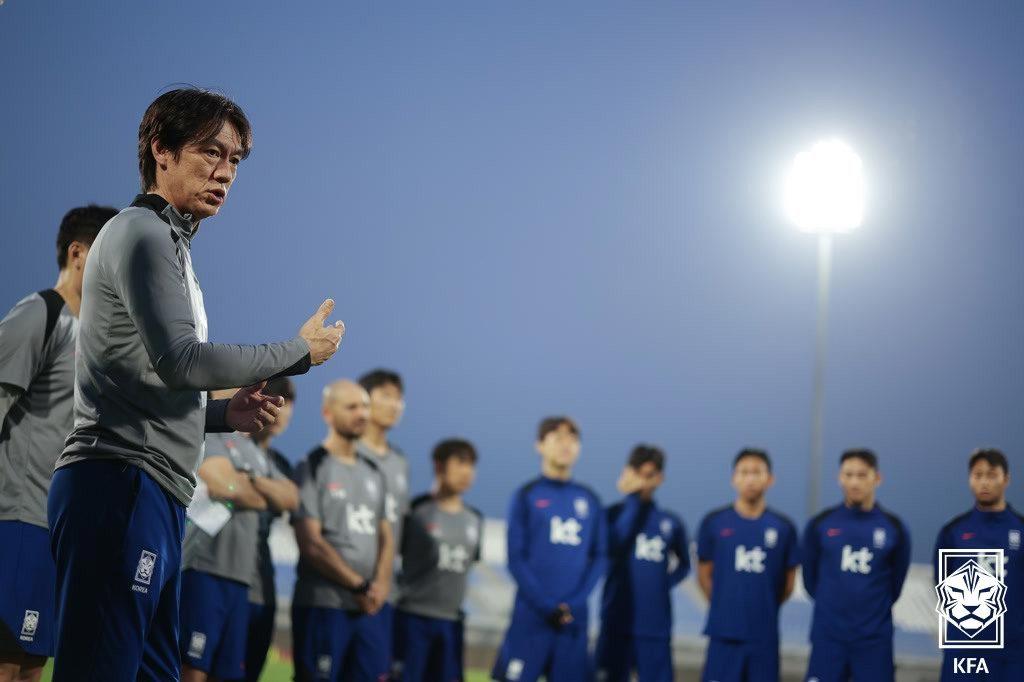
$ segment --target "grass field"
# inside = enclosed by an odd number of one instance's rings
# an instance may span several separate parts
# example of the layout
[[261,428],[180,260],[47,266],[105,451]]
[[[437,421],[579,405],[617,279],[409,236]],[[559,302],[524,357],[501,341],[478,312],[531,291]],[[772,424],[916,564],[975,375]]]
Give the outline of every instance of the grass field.
[[[278,656],[276,650],[272,650],[267,664],[259,682],[292,682],[292,665],[290,661],[284,660]],[[483,670],[468,670],[465,682],[487,682],[488,678],[487,672]],[[48,663],[42,678],[43,682],[50,682],[52,663]]]

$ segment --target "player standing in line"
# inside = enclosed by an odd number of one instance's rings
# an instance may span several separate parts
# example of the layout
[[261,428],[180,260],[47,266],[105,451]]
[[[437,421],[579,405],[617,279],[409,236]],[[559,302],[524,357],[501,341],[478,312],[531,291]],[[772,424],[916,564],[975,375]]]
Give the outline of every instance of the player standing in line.
[[312,680],[374,682],[388,677],[390,665],[390,622],[379,614],[389,593],[393,564],[392,536],[385,514],[386,480],[374,462],[356,454],[356,442],[365,431],[369,417],[369,398],[362,386],[343,379],[328,386],[324,393],[323,414],[329,432],[324,440],[297,469],[301,505],[293,517],[300,556],[292,608],[293,652],[297,682]]
[[670,682],[674,679],[671,642],[672,628],[671,590],[689,573],[690,563],[685,527],[679,516],[658,506],[654,500],[654,493],[664,481],[665,455],[658,447],[638,445],[632,451],[616,487],[627,497],[605,511],[610,565],[603,592],[600,633],[596,657],[599,680],[611,682],[628,682],[635,668],[641,682]]
[[539,425],[536,446],[541,458],[541,475],[514,492],[507,518],[508,569],[517,585],[513,614],[492,672],[493,679],[514,682],[532,682],[542,676],[563,682],[592,679],[592,668],[588,650],[588,597],[606,567],[606,537],[600,500],[591,489],[572,480],[572,469],[580,454],[580,431],[573,420],[563,416],[545,418]]
[[463,495],[475,479],[477,452],[470,442],[459,439],[447,439],[438,444],[432,453],[435,475],[434,492],[418,496],[412,503],[406,520],[405,551],[406,560],[399,580],[395,622],[395,647],[393,677],[404,682],[460,682],[463,678],[462,609],[471,564],[479,560],[483,529],[483,517],[479,511],[463,502]]
[[[941,682],[957,680],[982,680],[990,682],[1016,682],[1024,679],[1024,555],[1021,545],[1024,534],[1024,518],[1006,501],[1006,491],[1010,482],[1007,458],[997,449],[987,448],[974,451],[969,460],[969,485],[976,502],[973,509],[952,519],[939,532],[935,549],[935,579],[938,584],[938,549],[1003,549],[1006,610],[1004,618],[1004,644],[1002,649],[968,650],[945,649]],[[953,671],[953,659],[959,657],[985,657],[988,674],[967,674]],[[994,567],[984,566],[994,574]]]
[[[269,538],[274,520],[281,517],[281,512],[268,509],[259,512],[257,556],[257,568],[249,592],[248,602],[249,614],[245,661],[247,682],[257,682],[264,666],[274,636],[277,605],[274,567],[269,545]],[[288,377],[280,377],[268,381],[264,390],[266,394],[281,397],[284,401],[274,423],[251,436],[253,442],[264,454],[273,477],[290,481],[295,477],[290,461],[279,451],[271,446],[271,441],[288,429],[293,412],[296,394],[294,384]]]
[[702,521],[698,535],[698,583],[710,603],[705,633],[709,639],[702,680],[706,682],[778,682],[780,673],[779,650],[779,607],[793,592],[798,563],[798,531],[789,518],[769,508],[766,502],[766,492],[774,483],[771,461],[767,453],[761,449],[747,448],[739,452],[733,460],[732,484],[737,496],[733,503],[711,512]]
[[[181,640],[182,682],[204,682],[208,679],[233,680],[246,677],[245,654],[248,625],[248,592],[257,570],[259,515],[264,510],[283,511],[297,509],[298,497],[296,485],[271,469],[263,452],[247,435],[236,434],[212,434],[206,438],[204,459],[198,471],[211,500],[224,503],[231,515],[225,524],[211,534],[192,521],[188,524],[182,553],[181,622],[183,636]],[[213,392],[212,399],[231,398],[235,389]]]
[[892,607],[900,595],[910,564],[910,537],[902,521],[877,503],[876,490],[882,480],[876,455],[868,449],[852,449],[843,453],[840,459],[839,483],[844,493],[843,504],[824,510],[807,524],[803,544],[803,579],[806,590],[815,601],[811,632],[812,649],[806,679],[821,682],[892,682],[894,675]]
[[[409,506],[408,461],[403,452],[388,440],[388,434],[401,418],[404,410],[404,391],[402,379],[398,373],[385,369],[376,369],[361,377],[358,382],[366,391],[370,399],[370,412],[366,430],[356,445],[358,455],[370,459],[384,475],[387,489],[385,500],[386,517],[391,527],[396,562],[400,569],[403,525]],[[391,602],[395,596],[392,590],[382,608],[380,617],[388,622],[387,631],[389,638],[386,644],[390,656],[392,645],[390,637],[393,632],[393,608]]]
[[[75,369],[75,423],[56,466],[48,498],[48,517],[57,578],[54,682],[121,681],[140,679],[177,680],[180,670],[178,626],[181,550],[185,527],[185,509],[191,500],[205,432],[257,431],[274,421],[282,400],[261,393],[261,382],[276,375],[301,373],[331,357],[339,348],[343,326],[323,326],[334,305],[327,299],[290,341],[258,345],[215,344],[207,341],[207,322],[200,285],[192,267],[190,249],[201,220],[217,215],[251,146],[251,127],[241,108],[222,95],[187,87],[162,94],[146,110],[139,128],[138,159],[144,193],[106,224],[93,245],[85,269]],[[229,401],[206,401],[206,391],[246,385]],[[243,292],[249,300],[273,281],[255,277]]]
[[47,657],[53,656],[55,571],[47,528],[46,501],[54,464],[73,425],[74,352],[86,257],[101,227],[118,212],[113,208],[91,205],[70,210],[62,219],[56,241],[58,276],[55,287],[24,297],[0,322],[0,682],[39,679]]

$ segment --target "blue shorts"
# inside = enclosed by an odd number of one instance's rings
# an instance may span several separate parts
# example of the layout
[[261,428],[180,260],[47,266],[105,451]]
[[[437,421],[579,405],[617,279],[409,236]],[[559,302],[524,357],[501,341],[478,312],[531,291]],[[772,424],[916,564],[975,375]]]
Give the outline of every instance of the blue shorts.
[[275,630],[276,608],[276,602],[265,604],[259,604],[248,602],[248,632],[246,644],[245,663],[246,674],[245,679],[249,682],[257,682],[266,662],[267,655],[270,648]]
[[672,682],[674,678],[670,637],[641,637],[602,630],[598,640],[596,655],[597,679],[609,682],[629,682],[632,678],[632,670],[636,671],[640,682]]
[[405,682],[461,682],[463,675],[462,624],[460,620],[449,620],[426,617],[400,611],[395,612],[393,679]]
[[561,682],[589,681],[593,678],[589,653],[586,623],[577,621],[570,626],[558,629],[531,618],[529,622],[513,617],[491,674],[494,680],[514,682],[534,682],[544,674],[550,680]]
[[180,653],[183,664],[219,679],[228,680],[244,679],[245,675],[245,652],[248,629],[248,584],[190,569],[182,572],[180,623],[181,638]]
[[776,640],[762,641],[746,641],[711,637],[709,639],[702,679],[703,682],[777,682],[780,678],[779,644]]
[[892,637],[888,637],[854,642],[841,642],[822,637],[813,641],[806,679],[821,682],[894,682],[895,674]]
[[[1003,650],[979,649],[970,650],[962,649],[946,649],[944,653],[941,676],[941,682],[1018,682],[1024,679],[1024,650],[1018,645],[1007,644]],[[974,667],[970,673],[954,670],[954,658],[984,658],[988,673],[978,673]],[[962,669],[966,671],[966,663],[961,663]]]
[[137,680],[170,680],[180,678],[178,634],[181,551],[185,526],[185,508],[138,467],[115,460],[88,460],[74,463],[55,470],[47,503],[52,549],[56,567],[56,620],[54,682],[127,682]]
[[389,680],[390,652],[386,647],[391,638],[386,629],[391,621],[380,614],[371,615],[330,608],[292,606],[293,653],[296,682],[326,681],[331,682],[378,682]]
[[48,529],[19,521],[0,521],[0,654],[26,655],[48,657],[53,655],[54,625],[54,607],[56,571],[50,551]]

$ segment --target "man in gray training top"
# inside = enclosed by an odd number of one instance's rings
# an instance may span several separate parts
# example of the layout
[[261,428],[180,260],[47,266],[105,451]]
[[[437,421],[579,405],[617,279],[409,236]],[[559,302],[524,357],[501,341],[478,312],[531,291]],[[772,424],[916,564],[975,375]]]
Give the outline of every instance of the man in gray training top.
[[300,507],[293,517],[300,556],[292,608],[293,653],[296,681],[314,680],[372,682],[387,678],[390,665],[390,622],[380,614],[391,584],[393,549],[390,525],[385,516],[386,481],[373,461],[356,455],[355,443],[366,427],[369,412],[367,392],[355,383],[341,379],[325,389],[322,413],[329,430],[325,440],[298,466],[297,477],[300,493]]
[[[368,393],[370,401],[369,419],[366,430],[356,445],[358,454],[369,459],[377,465],[384,477],[387,485],[386,503],[386,516],[391,527],[394,540],[396,563],[401,566],[402,526],[409,507],[408,460],[402,451],[388,439],[389,433],[398,423],[404,412],[404,389],[402,379],[398,373],[385,369],[376,369],[361,377],[358,382]],[[393,633],[393,616],[391,602],[394,596],[393,591],[382,608],[381,617],[388,622],[386,633]],[[390,639],[386,645],[390,652],[391,646]]]
[[116,209],[91,205],[70,210],[61,221],[56,241],[59,276],[54,288],[31,294],[20,300],[0,322],[0,682],[39,679],[47,657],[53,654],[55,568],[49,547],[46,510],[47,495],[55,461],[72,426],[74,378],[74,351],[84,269],[88,252],[102,226],[117,213]]
[[[144,193],[106,225],[95,242],[85,269],[76,362],[75,425],[58,460],[48,499],[51,545],[57,569],[55,681],[177,680],[180,670],[178,626],[181,550],[185,521],[205,432],[256,431],[274,420],[281,400],[261,393],[262,382],[276,375],[301,373],[331,357],[339,346],[344,327],[323,325],[334,304],[327,299],[291,340],[257,346],[209,343],[202,296],[189,251],[201,220],[217,214],[251,145],[251,127],[240,107],[221,95],[188,87],[163,94],[147,108],[139,128],[138,160]],[[254,293],[275,283],[258,276],[236,295],[239,301],[252,301]],[[205,391],[246,385],[229,400],[206,402]]]
[[399,579],[395,634],[393,678],[408,682],[450,681],[463,679],[463,621],[461,609],[467,587],[468,573],[472,563],[479,560],[483,529],[481,512],[463,503],[462,497],[474,480],[478,454],[472,444],[462,439],[449,439],[438,444],[433,451],[435,481],[433,493],[420,496],[413,501],[406,522],[403,571]]
[[[206,499],[196,496],[183,547],[181,602],[181,655],[183,663],[182,682],[206,682],[210,677],[222,680],[241,679],[246,673],[246,649],[249,617],[248,592],[258,572],[258,542],[260,515],[263,510],[294,511],[298,504],[297,487],[271,466],[264,452],[245,434],[211,434],[206,438],[204,459],[197,472],[205,487]],[[203,508],[211,503],[222,505],[230,514],[223,526],[204,521]],[[229,398],[235,390],[212,392],[212,398]]]

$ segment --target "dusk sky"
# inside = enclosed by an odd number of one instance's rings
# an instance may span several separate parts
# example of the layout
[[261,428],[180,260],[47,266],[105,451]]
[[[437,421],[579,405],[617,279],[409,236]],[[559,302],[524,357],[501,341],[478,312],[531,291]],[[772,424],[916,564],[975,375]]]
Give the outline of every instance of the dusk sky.
[[411,458],[414,489],[429,486],[429,450],[442,436],[463,435],[478,445],[482,461],[470,501],[490,516],[504,516],[510,493],[540,470],[532,441],[541,416],[571,414],[583,428],[583,454],[576,474],[609,502],[628,449],[640,441],[662,445],[670,458],[661,503],[682,513],[692,533],[705,512],[730,500],[730,459],[744,444],[765,447],[775,459],[778,480],[769,502],[802,526],[806,519],[816,287],[816,239],[791,227],[781,210],[781,179],[793,155],[822,137],[841,137],[862,156],[869,191],[864,225],[835,242],[827,372],[823,501],[839,501],[834,469],[841,449],[863,445],[877,450],[885,479],[878,499],[909,522],[917,561],[927,560],[940,525],[969,506],[966,456],[980,444],[1003,448],[1017,478],[1009,499],[1024,508],[1024,87],[1024,5],[1017,3],[848,3],[516,2],[232,4],[8,1],[0,6],[0,309],[55,282],[54,236],[63,212],[85,202],[127,205],[138,191],[136,136],[141,113],[158,94],[180,82],[218,89],[242,104],[254,126],[255,144],[220,215],[204,223],[192,249],[205,296],[212,340],[245,343],[290,339],[323,298],[332,295],[349,330],[339,355],[300,379],[296,419],[278,445],[296,460],[324,437],[318,396],[325,383],[379,366],[397,369],[407,381],[407,415],[393,437]]

